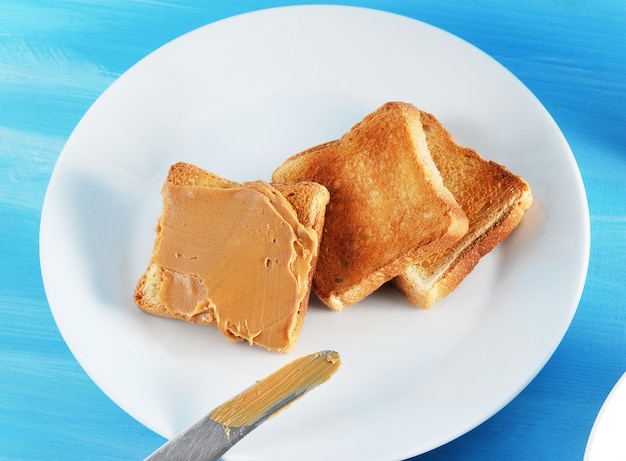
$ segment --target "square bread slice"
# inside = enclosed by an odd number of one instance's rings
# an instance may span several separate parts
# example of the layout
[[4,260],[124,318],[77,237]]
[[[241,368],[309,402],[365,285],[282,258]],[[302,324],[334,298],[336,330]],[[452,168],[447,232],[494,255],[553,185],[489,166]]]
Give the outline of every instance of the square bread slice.
[[272,180],[278,182],[312,181],[325,185],[330,194],[317,268],[313,281],[313,288],[320,299],[332,309],[339,310],[360,301],[389,280],[404,272],[414,263],[433,253],[442,253],[467,232],[468,222],[465,214],[443,182],[430,154],[420,119],[420,112],[414,105],[391,101],[368,115],[340,139],[314,147],[289,158],[273,172]]
[[421,120],[430,152],[446,186],[452,193],[469,219],[469,231],[450,248],[436,252],[412,265],[393,281],[411,303],[421,308],[431,308],[436,301],[451,293],[474,268],[481,258],[507,237],[520,221],[526,209],[530,207],[533,201],[531,190],[526,181],[495,162],[485,160],[474,150],[458,145],[449,133],[433,115],[421,111]]
[[227,180],[188,163],[177,163],[171,167],[162,189],[163,207],[157,226],[155,243],[148,267],[137,284],[134,296],[136,305],[145,312],[157,316],[181,319],[192,323],[215,324],[223,334],[233,341],[246,341],[274,352],[290,352],[297,342],[308,306],[312,278],[318,258],[319,246],[329,194],[324,186],[310,182],[271,184],[262,181],[239,183]]

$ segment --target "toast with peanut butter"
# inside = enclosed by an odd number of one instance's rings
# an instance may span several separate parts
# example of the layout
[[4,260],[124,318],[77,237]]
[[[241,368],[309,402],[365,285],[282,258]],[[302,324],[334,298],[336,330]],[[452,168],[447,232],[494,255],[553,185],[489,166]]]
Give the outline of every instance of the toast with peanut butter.
[[526,209],[530,207],[533,201],[531,190],[526,181],[495,162],[485,160],[475,151],[457,144],[451,135],[433,115],[421,111],[421,121],[431,155],[445,185],[452,193],[469,219],[469,228],[467,233],[451,247],[434,253],[413,264],[393,281],[412,304],[424,308],[431,308],[435,302],[452,292],[473,269],[481,258],[507,237],[519,223]]
[[177,163],[171,167],[162,189],[163,207],[156,229],[156,237],[149,265],[137,284],[134,296],[136,305],[143,311],[157,316],[181,319],[192,323],[215,324],[223,335],[234,341],[245,341],[275,352],[290,352],[296,344],[308,306],[312,277],[315,270],[329,193],[324,186],[310,182],[282,184],[259,181],[242,183],[232,182],[188,163]]
[[324,230],[317,267],[313,280],[313,288],[320,299],[332,309],[337,310],[357,303],[388,281],[405,272],[417,261],[444,252],[466,233],[468,226],[467,217],[450,191],[446,188],[430,154],[422,127],[420,111],[411,104],[392,102],[386,104],[367,116],[339,139],[309,149],[289,158],[273,172],[272,180],[278,182],[311,181],[325,185],[330,193],[330,202],[326,211]]

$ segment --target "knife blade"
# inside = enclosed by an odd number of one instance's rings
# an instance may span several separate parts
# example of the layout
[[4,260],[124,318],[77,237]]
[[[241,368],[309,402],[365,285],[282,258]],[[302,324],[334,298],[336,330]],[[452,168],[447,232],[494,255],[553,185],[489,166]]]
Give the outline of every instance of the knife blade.
[[340,355],[336,351],[325,350],[296,359],[213,410],[148,456],[144,461],[182,461],[186,460],[203,461],[216,461],[235,444],[266,420],[312,389],[327,381],[337,370],[341,364]]

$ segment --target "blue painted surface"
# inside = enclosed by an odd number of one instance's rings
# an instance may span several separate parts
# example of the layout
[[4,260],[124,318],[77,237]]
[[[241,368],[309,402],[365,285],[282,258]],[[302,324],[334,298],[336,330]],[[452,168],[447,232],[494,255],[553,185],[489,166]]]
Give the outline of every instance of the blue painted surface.
[[[39,270],[38,242],[39,220],[47,183],[65,141],[88,107],[118,76],[151,51],[182,34],[203,25],[236,14],[295,2],[267,1],[218,2],[170,0],[157,1],[141,0],[66,1],[0,0],[0,460],[139,460],[164,441],[123,412],[90,380],[67,349],[48,308]],[[604,399],[626,367],[626,121],[626,6],[625,1],[535,0],[514,3],[500,0],[449,1],[365,0],[338,3],[376,8],[403,14],[443,28],[484,50],[518,76],[549,110],[570,143],[586,185],[590,209],[592,242],[589,273],[579,309],[565,338],[548,364],[520,395],[491,419],[457,440],[415,459],[426,460],[581,460],[590,429]]]

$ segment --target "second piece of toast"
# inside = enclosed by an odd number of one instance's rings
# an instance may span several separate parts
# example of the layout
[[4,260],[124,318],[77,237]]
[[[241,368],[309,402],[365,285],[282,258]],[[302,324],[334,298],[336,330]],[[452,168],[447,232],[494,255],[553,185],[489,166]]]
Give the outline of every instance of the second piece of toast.
[[441,253],[467,232],[468,221],[463,211],[444,184],[429,152],[418,109],[409,103],[390,102],[368,115],[341,138],[309,149],[288,159],[273,172],[272,180],[279,182],[313,181],[325,185],[330,194],[317,268],[313,281],[314,290],[320,299],[331,308],[337,310],[360,301],[387,281],[406,271],[412,263],[434,253]]

